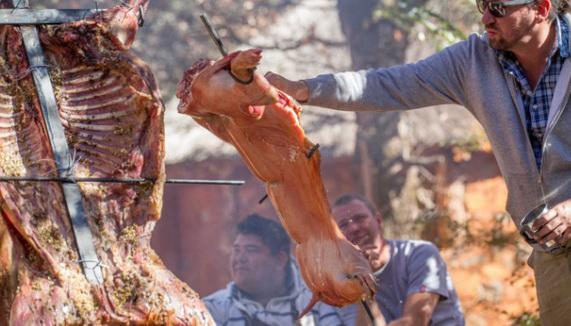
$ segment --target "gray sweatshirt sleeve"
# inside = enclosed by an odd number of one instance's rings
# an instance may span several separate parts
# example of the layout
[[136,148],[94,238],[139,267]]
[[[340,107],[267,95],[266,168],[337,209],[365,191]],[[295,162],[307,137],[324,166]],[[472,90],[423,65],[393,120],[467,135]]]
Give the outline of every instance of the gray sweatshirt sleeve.
[[462,105],[465,101],[465,82],[466,67],[469,60],[470,48],[476,40],[478,36],[471,36],[468,40],[457,43],[427,58],[416,63],[385,68],[320,75],[311,79],[304,80],[309,87],[310,97],[307,104],[341,110],[359,111],[403,110],[443,104],[458,104]]

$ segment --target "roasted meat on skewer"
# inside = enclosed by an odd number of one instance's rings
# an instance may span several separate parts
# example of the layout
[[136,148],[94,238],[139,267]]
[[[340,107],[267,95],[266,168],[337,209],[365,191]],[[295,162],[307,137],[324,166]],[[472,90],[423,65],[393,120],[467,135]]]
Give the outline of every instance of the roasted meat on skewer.
[[[372,294],[374,283],[368,263],[359,249],[345,239],[332,217],[320,173],[320,155],[305,135],[300,123],[301,108],[287,95],[271,86],[262,75],[253,71],[261,60],[261,50],[254,49],[233,53],[217,61],[199,60],[186,72],[178,87],[177,95],[180,99],[179,112],[192,116],[197,122],[225,141],[234,145],[252,172],[267,185],[267,192],[286,229],[297,245],[295,251],[303,277],[314,294],[314,302],[320,300],[332,305],[341,306],[352,303]],[[246,84],[235,79],[252,81]],[[308,155],[313,148],[313,155]]]

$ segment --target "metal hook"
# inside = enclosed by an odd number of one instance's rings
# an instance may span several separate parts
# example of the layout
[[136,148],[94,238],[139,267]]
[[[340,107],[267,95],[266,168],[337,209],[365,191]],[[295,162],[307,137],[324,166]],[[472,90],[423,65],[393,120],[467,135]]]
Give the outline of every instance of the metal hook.
[[43,64],[41,65],[35,65],[29,66],[27,70],[20,74],[15,76],[16,81],[17,80],[20,80],[26,77],[32,70],[40,68],[44,68],[48,69],[51,67],[48,65]]
[[17,4],[15,6],[12,10],[11,13],[12,13],[17,9],[18,9],[19,6],[22,0],[18,0]]
[[316,144],[306,153],[306,157],[309,159],[311,158],[320,146],[318,143]]
[[132,8],[129,1],[125,0],[121,0],[123,1],[120,1],[120,5],[122,5],[123,6],[131,9]]
[[[99,260],[91,260],[87,259],[85,260],[80,260],[76,261],[77,263],[82,264],[85,269],[88,269],[92,271],[94,276],[99,284],[103,283],[105,281],[104,280],[100,278],[100,273],[96,272],[98,268],[106,268],[110,267],[104,264]],[[94,263],[96,264],[91,267],[90,267],[84,264],[85,263]]]
[[262,204],[268,197],[268,194],[265,194],[258,202],[258,204]]
[[255,68],[251,68],[247,69],[251,74],[249,78],[246,80],[242,80],[232,73],[231,69],[229,68],[228,67],[228,72],[233,79],[237,82],[242,84],[247,85],[253,82],[254,78],[254,74]]
[[139,27],[143,27],[145,21],[144,20],[144,12],[141,6],[139,6],[138,9],[138,25]]
[[362,298],[361,302],[364,307],[365,310],[373,326],[375,323],[374,317],[370,308],[367,302],[363,299]]

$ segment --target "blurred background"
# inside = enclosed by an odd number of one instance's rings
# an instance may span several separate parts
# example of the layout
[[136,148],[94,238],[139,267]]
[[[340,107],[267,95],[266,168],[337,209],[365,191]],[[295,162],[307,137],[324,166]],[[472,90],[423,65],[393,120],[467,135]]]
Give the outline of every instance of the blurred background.
[[[243,186],[170,185],[165,187],[162,219],[157,224],[151,243],[165,263],[175,274],[203,296],[225,286],[230,279],[228,262],[236,223],[251,212],[277,219],[269,199],[258,205],[265,192],[264,186],[249,173],[235,150],[196,125],[191,118],[177,114],[176,86],[186,68],[200,57],[219,58],[219,54],[199,19],[200,14],[207,13],[229,51],[254,47],[264,49],[264,59],[259,72],[274,71],[293,79],[311,77],[319,73],[395,65],[416,61],[481,29],[474,0],[209,0],[151,0],[133,50],[149,64],[159,84],[166,107],[166,167],[168,178],[215,179],[237,179],[247,181]],[[348,113],[305,107],[302,122],[310,141],[320,144],[323,181],[331,201],[344,192],[361,192],[373,200],[384,214],[387,238],[430,239],[440,248],[450,270],[464,309],[468,325],[538,325],[536,299],[531,269],[525,263],[531,249],[519,238],[510,218],[505,212],[506,190],[485,135],[473,117],[462,107],[448,106],[402,113]],[[30,0],[31,6],[37,8],[107,8],[120,1],[66,0]]]

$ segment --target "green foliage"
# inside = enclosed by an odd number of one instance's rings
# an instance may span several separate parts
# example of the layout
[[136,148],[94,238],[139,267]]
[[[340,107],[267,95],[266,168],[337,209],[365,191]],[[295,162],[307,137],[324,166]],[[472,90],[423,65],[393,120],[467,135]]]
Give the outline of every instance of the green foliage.
[[483,148],[485,143],[488,142],[487,138],[485,134],[476,132],[471,132],[473,133],[468,133],[464,136],[466,137],[453,139],[449,142],[442,145],[450,147],[456,147],[466,152],[475,152],[479,151]]
[[499,248],[503,248],[507,246],[515,246],[520,237],[519,233],[515,231],[511,232],[507,231],[508,226],[512,223],[511,217],[506,213],[496,215],[494,219],[494,226],[491,231],[489,235],[479,235],[483,240],[485,244],[491,247]]
[[[455,1],[454,3],[446,3],[427,1],[421,4],[417,4],[418,1],[408,0],[391,2],[389,1],[379,1],[379,4],[372,14],[372,22],[377,22],[381,20],[389,20],[404,31],[415,34],[415,28],[421,26],[424,32],[417,32],[416,35],[419,40],[423,41],[425,37],[424,33],[428,34],[436,44],[437,50],[466,38],[467,33],[473,30],[472,26],[465,26],[466,21],[475,23],[477,16],[474,12],[474,1],[470,0]],[[451,14],[453,10],[457,14]]]
[[[412,226],[405,228],[408,232],[404,235],[397,235],[400,237],[421,238],[433,242],[440,248],[450,247],[461,248],[469,246],[473,246],[500,249],[507,247],[515,247],[520,238],[519,233],[515,231],[508,230],[512,222],[510,216],[506,213],[496,215],[493,221],[493,226],[488,230],[474,229],[469,222],[465,222],[461,223],[453,219],[446,210],[437,210],[430,210],[422,211],[417,218],[410,222]],[[431,236],[438,233],[434,228],[440,223],[444,228],[450,231],[446,238],[432,238]]]
[[381,19],[389,19],[401,29],[406,31],[411,32],[413,27],[417,24],[421,24],[432,35],[443,40],[446,44],[450,44],[466,38],[466,35],[450,21],[434,11],[424,6],[412,6],[406,1],[399,1],[395,6],[391,6],[387,8],[379,8],[373,12],[373,22],[377,22]]
[[512,318],[513,324],[511,325],[516,326],[540,326],[541,324],[539,317],[537,313],[526,312],[521,315],[522,316],[517,316]]

